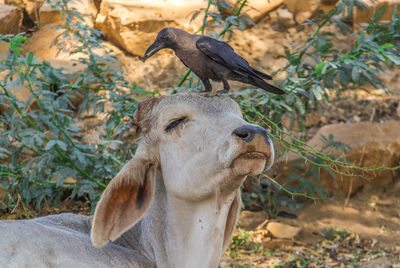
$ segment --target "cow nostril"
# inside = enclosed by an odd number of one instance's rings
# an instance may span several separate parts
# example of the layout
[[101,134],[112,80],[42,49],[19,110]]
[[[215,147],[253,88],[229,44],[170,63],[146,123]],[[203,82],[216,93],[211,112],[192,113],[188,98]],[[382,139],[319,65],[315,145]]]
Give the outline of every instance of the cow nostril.
[[256,134],[259,134],[267,138],[267,132],[264,128],[257,126],[250,125],[246,125],[238,128],[233,131],[233,134],[244,141],[249,143],[250,142],[253,140]]
[[235,135],[242,139],[246,139],[249,135],[248,133],[235,133]]
[[255,134],[249,126],[245,126],[234,130],[233,133],[235,135],[242,140],[247,142],[251,142],[253,139]]

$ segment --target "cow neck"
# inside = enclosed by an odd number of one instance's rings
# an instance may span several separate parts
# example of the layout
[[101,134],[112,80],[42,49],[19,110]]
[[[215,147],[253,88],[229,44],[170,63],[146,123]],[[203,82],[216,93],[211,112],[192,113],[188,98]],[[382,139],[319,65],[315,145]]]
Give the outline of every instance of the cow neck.
[[142,233],[141,240],[145,249],[147,258],[156,260],[156,267],[218,267],[219,262],[223,252],[223,242],[228,213],[231,205],[237,193],[236,191],[228,195],[223,196],[217,193],[209,198],[200,202],[191,202],[173,197],[167,193],[164,185],[162,179],[158,178],[156,184],[156,190],[152,204],[145,216],[141,222]]

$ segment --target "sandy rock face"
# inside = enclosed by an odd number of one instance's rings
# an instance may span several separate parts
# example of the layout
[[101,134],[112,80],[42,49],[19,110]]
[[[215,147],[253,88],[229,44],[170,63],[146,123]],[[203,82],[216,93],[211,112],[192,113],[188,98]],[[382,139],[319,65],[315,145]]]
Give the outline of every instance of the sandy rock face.
[[143,55],[146,49],[154,40],[158,32],[165,27],[178,27],[191,32],[197,31],[200,27],[201,17],[189,24],[191,14],[207,5],[207,1],[203,0],[188,1],[180,0],[149,1],[141,0],[137,1],[125,0],[103,0],[101,4],[99,15],[97,17],[95,27],[105,33],[107,39],[119,45],[127,51],[135,55]]
[[[52,45],[56,37],[63,32],[63,29],[55,29],[52,27],[43,27],[30,38],[30,42],[25,43],[22,48],[24,53],[32,52],[38,61],[47,61],[54,68],[61,68],[64,75],[68,76],[71,82],[75,81],[80,73],[87,69],[87,65],[79,62],[80,59],[88,59],[88,55],[82,52],[72,53],[73,49],[71,49],[81,45],[78,41],[72,40],[67,40],[61,47],[57,47],[57,45]],[[102,57],[106,54],[113,53],[123,61],[124,57],[122,52],[117,48],[108,42],[103,42],[102,48],[93,48],[92,52]],[[71,97],[70,101],[75,107],[79,107],[87,91],[83,90],[81,92],[77,92]],[[20,99],[18,95],[16,99]]]
[[[246,4],[246,6],[243,10],[246,14],[248,16],[254,20],[257,21],[263,18],[266,14],[280,6],[283,2],[283,0],[248,0]],[[232,9],[222,8],[220,10],[225,17],[234,15]],[[233,0],[219,0],[216,2],[225,3],[229,3],[230,6],[234,6],[237,1]]]
[[281,23],[286,27],[288,28],[294,26],[295,24],[294,18],[292,13],[289,10],[285,9],[278,9],[277,12],[278,19],[280,23]]
[[[68,9],[75,9],[83,15],[89,15],[84,17],[84,19],[87,24],[92,27],[94,26],[94,21],[97,14],[97,11],[95,3],[93,0],[70,0],[68,3]],[[62,18],[59,12],[59,7],[55,7],[54,4],[58,1],[53,0],[48,3],[47,1],[41,7],[39,11],[40,23],[41,26],[52,24],[62,24]]]
[[[325,144],[321,139],[321,135],[328,137],[333,134],[333,141],[339,141],[352,147],[345,152],[341,149],[336,149],[330,148],[323,151],[332,155],[337,158],[342,157],[358,166],[365,167],[379,167],[381,166],[392,167],[400,165],[400,122],[373,123],[367,122],[361,122],[352,124],[335,124],[322,127],[308,143],[310,145],[318,149],[324,148]],[[363,185],[371,185],[374,187],[387,187],[392,184],[393,180],[400,171],[392,171],[388,170],[364,172],[356,169],[350,170],[341,170],[341,171],[357,175],[362,175],[368,178],[373,178],[369,181],[358,176],[344,176],[336,175],[336,179],[322,168],[320,171],[320,184],[326,188],[331,193],[340,194],[356,193]],[[291,153],[279,160],[281,169],[280,179],[283,179],[296,165],[304,168],[308,168],[306,165],[296,162],[297,156]]]
[[25,10],[29,17],[32,21],[36,21],[39,19],[38,16],[38,11],[45,1],[46,0],[4,0],[5,4],[16,6],[24,10]]
[[[26,86],[21,86],[20,88],[14,87],[8,89],[8,91],[11,95],[15,96],[16,99],[23,102],[27,102],[31,96],[31,92],[29,90]],[[4,113],[8,110],[8,106],[11,105],[11,101],[5,100],[4,103],[0,103],[0,114]],[[6,71],[2,71],[1,73],[0,71],[0,81],[5,82],[5,78],[8,73]],[[37,106],[35,102],[31,100],[27,106],[30,108],[36,109],[38,107]]]
[[320,9],[324,11],[325,12],[329,12],[334,6],[337,1],[338,0],[300,0],[302,1],[294,0],[284,0],[284,3],[290,12],[294,14],[295,20],[296,22],[300,24],[304,23],[307,19],[311,19],[316,13]]
[[18,33],[22,23],[23,15],[22,11],[20,8],[13,6],[0,4],[0,34],[14,34]]
[[322,0],[304,0],[300,1],[296,0],[284,0],[284,4],[286,5],[290,12],[294,14],[296,22],[300,24],[305,22],[307,20],[305,19],[310,19],[320,7],[321,5]]
[[384,5],[387,5],[387,9],[385,13],[383,15],[381,19],[381,21],[391,21],[394,11],[394,6],[397,5],[397,13],[399,13],[400,12],[399,8],[400,2],[400,0],[375,0],[373,4],[371,1],[364,0],[363,2],[366,4],[370,6],[370,8],[361,10],[360,8],[356,8],[353,17],[355,29],[357,32],[358,30],[362,24],[371,22],[371,18],[375,11],[380,8]]

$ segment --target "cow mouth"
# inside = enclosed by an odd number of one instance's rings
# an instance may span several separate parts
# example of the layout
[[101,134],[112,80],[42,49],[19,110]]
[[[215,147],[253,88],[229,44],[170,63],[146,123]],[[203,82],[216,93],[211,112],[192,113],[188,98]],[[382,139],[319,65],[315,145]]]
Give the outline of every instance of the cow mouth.
[[266,153],[258,151],[248,151],[240,154],[235,158],[231,165],[233,172],[238,175],[257,175],[261,173],[266,168],[266,164],[270,163],[270,156]]
[[267,155],[265,153],[254,151],[250,152],[246,152],[241,154],[236,158],[253,159],[264,159],[264,161],[267,157]]

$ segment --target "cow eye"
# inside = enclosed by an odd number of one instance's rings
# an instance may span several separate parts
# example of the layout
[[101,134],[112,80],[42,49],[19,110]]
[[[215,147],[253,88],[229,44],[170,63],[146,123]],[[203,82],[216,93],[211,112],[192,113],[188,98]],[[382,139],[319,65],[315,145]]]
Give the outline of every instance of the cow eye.
[[180,124],[184,122],[187,118],[185,115],[184,117],[182,117],[172,121],[173,122],[168,123],[168,124],[165,128],[165,132],[168,132],[176,127]]

